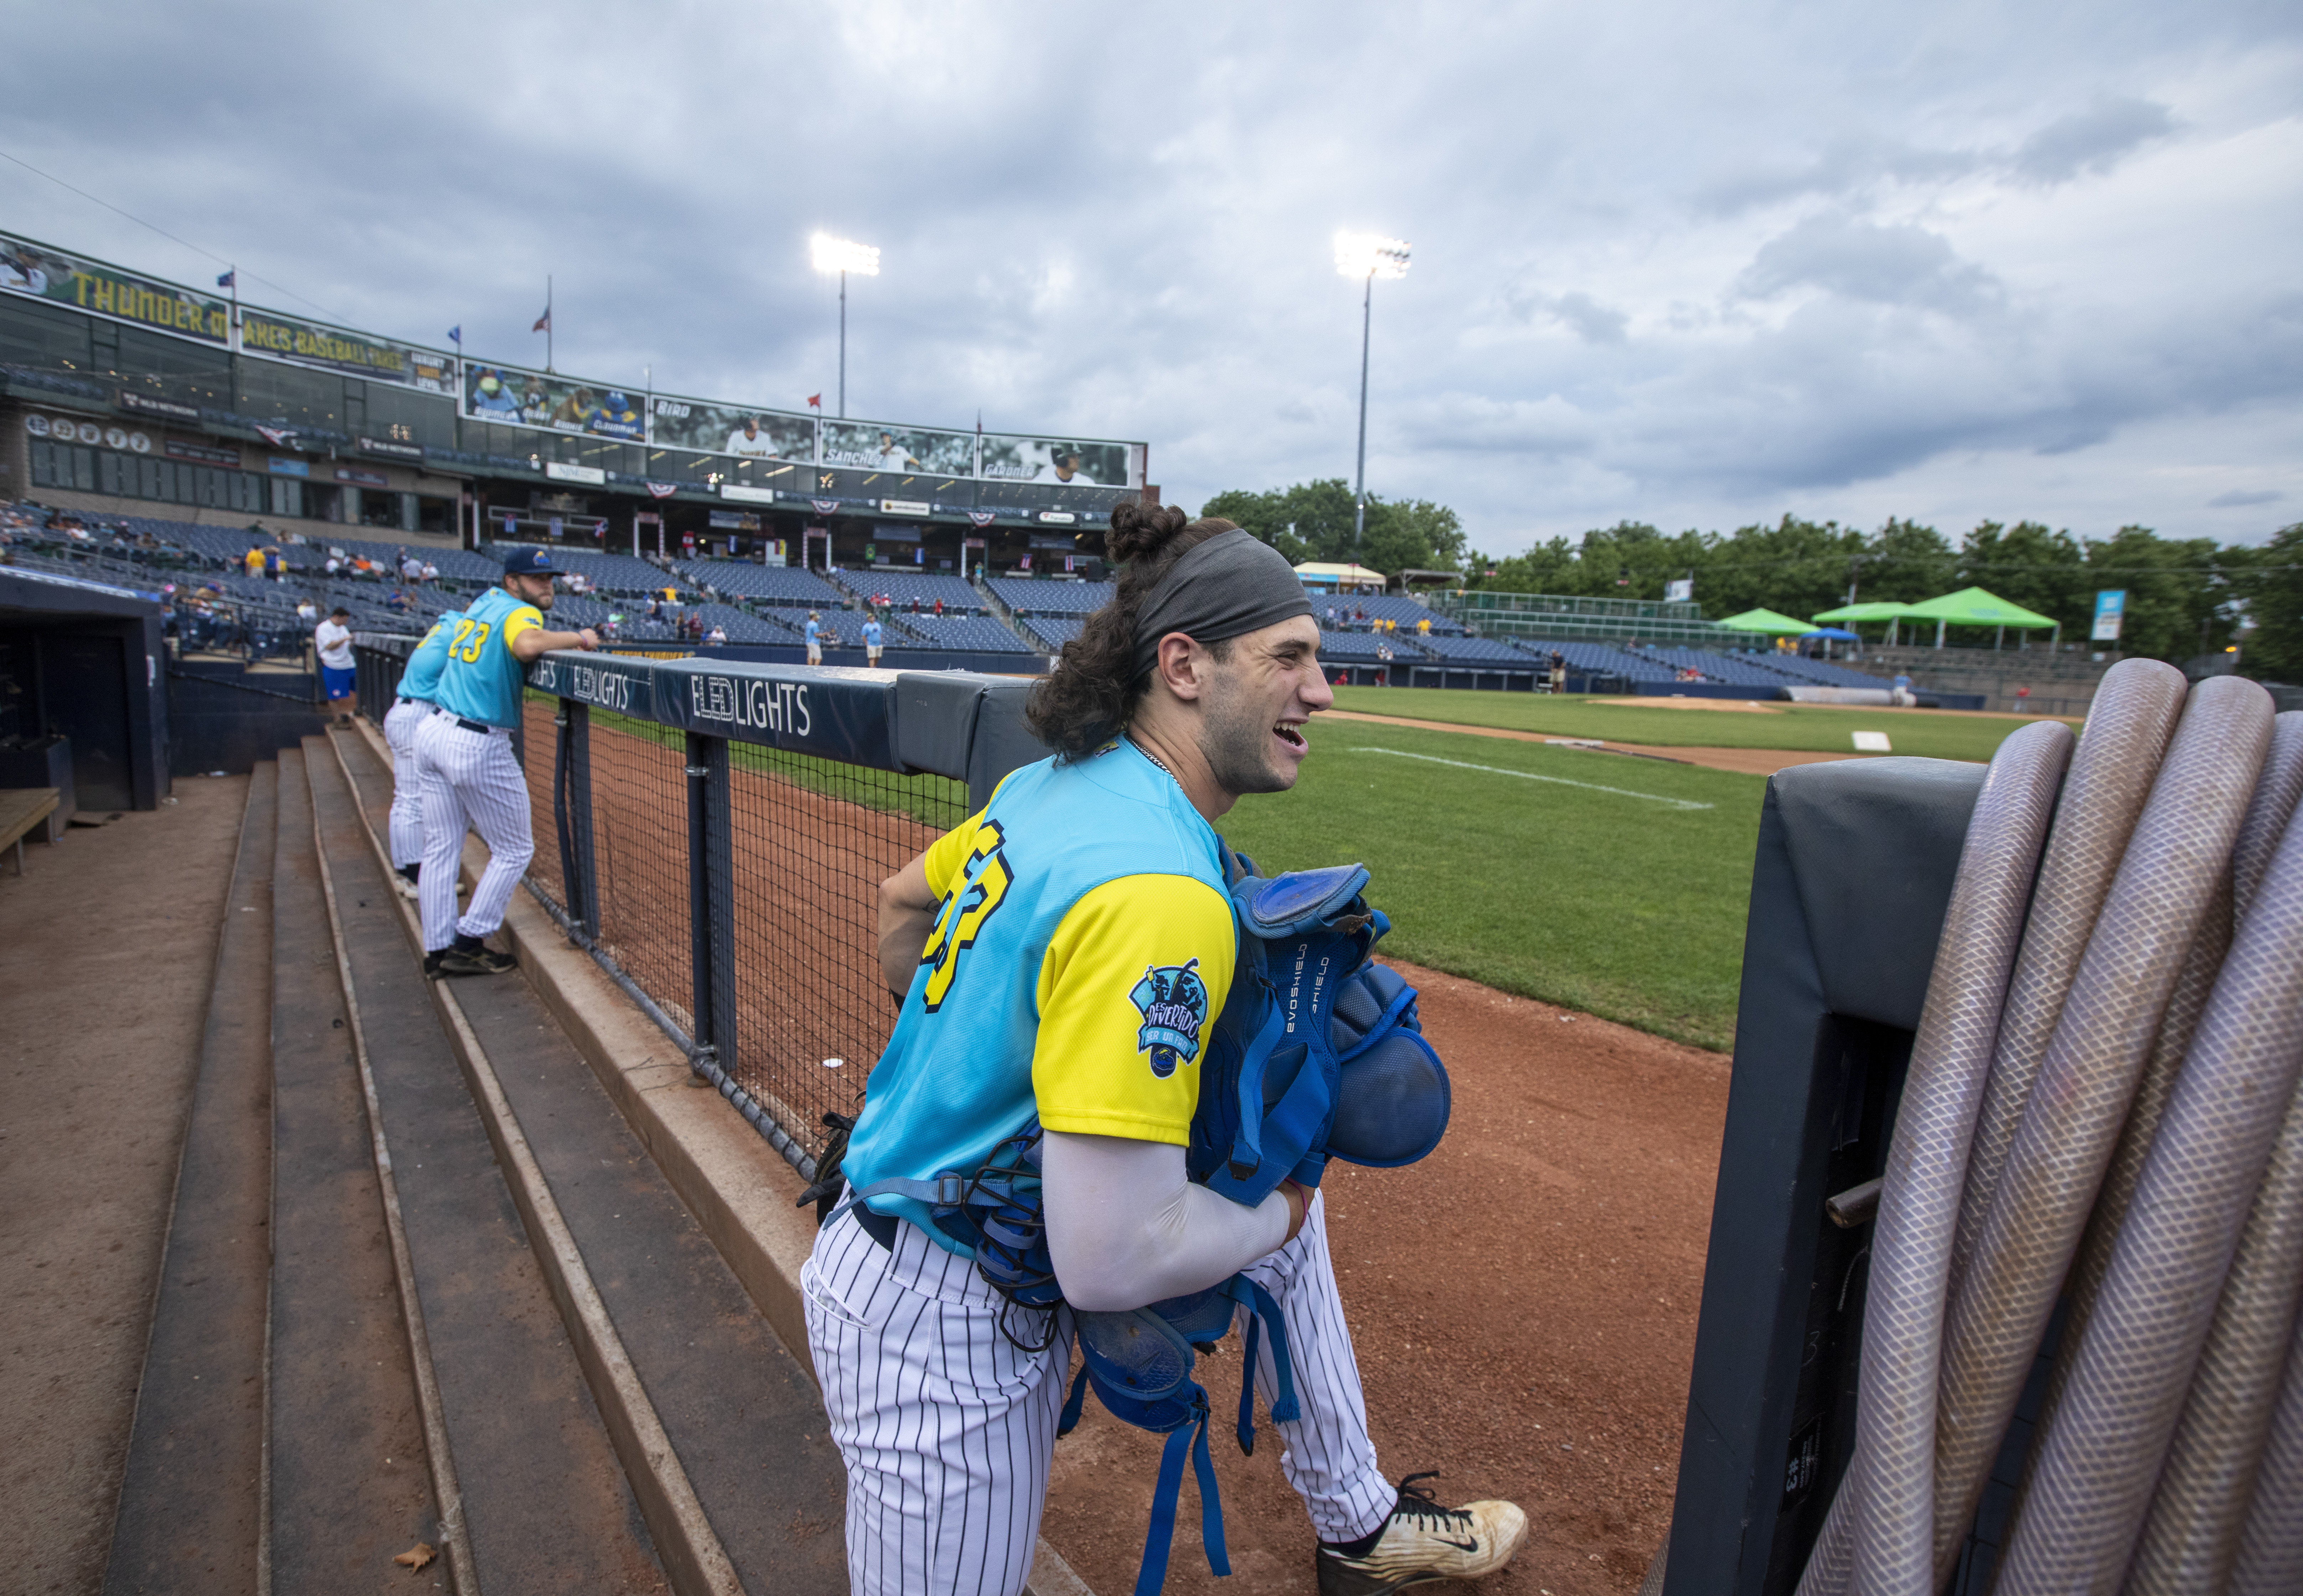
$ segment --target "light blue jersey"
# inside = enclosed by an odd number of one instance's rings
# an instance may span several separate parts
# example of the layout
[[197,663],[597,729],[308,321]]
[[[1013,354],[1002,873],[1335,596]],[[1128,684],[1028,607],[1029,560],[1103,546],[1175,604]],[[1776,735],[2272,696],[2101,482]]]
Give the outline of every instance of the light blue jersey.
[[508,728],[519,724],[525,671],[510,647],[519,635],[542,626],[541,611],[503,588],[496,586],[474,601],[450,631],[448,651],[432,701],[460,718]]
[[406,663],[397,692],[400,698],[426,703],[433,702],[448,654],[450,641],[455,624],[463,617],[460,610],[444,610]]
[[[930,848],[924,863],[930,888],[942,899],[936,920],[842,1162],[854,1188],[889,1179],[928,1180],[947,1171],[973,1172],[1035,1114],[1049,1130],[1186,1145],[1197,1097],[1202,1036],[1227,995],[1237,943],[1215,833],[1164,770],[1124,739],[1070,765],[1047,760],[1011,773],[982,811]],[[969,1243],[937,1228],[929,1206],[914,1198],[882,1194],[869,1206],[911,1220],[949,1251],[969,1254]]]
[[862,640],[867,647],[876,648],[882,645],[882,629],[881,624],[875,619],[865,622],[861,630]]
[[819,641],[821,634],[821,626],[817,620],[812,617],[805,625],[805,636],[807,642],[814,643]]

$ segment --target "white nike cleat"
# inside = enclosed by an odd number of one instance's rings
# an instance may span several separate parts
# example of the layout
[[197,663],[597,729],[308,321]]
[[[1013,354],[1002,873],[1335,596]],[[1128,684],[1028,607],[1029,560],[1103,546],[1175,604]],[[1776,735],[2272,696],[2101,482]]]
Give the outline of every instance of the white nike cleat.
[[1477,1579],[1505,1566],[1520,1550],[1528,1532],[1525,1513],[1515,1504],[1499,1500],[1478,1500],[1459,1508],[1443,1508],[1418,1482],[1438,1476],[1425,1472],[1401,1480],[1396,1506],[1371,1543],[1361,1542],[1353,1550],[1322,1544],[1316,1553],[1319,1596],[1374,1596],[1428,1582]]

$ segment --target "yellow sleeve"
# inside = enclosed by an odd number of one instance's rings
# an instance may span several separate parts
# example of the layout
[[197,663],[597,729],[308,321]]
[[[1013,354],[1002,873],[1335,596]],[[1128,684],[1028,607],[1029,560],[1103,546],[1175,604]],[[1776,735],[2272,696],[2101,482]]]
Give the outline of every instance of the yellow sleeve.
[[542,628],[543,618],[539,610],[533,606],[522,605],[510,611],[503,621],[502,637],[507,649],[527,630]]
[[1042,1123],[1049,1130],[1185,1145],[1197,1101],[1200,1062],[1232,979],[1236,948],[1233,914],[1224,896],[1204,882],[1184,875],[1142,875],[1114,879],[1084,895],[1059,924],[1043,958],[1037,991],[1040,1021],[1032,1075]]
[[983,815],[980,811],[931,844],[923,858],[930,891],[940,900],[947,896],[960,877],[974,844],[974,836]]

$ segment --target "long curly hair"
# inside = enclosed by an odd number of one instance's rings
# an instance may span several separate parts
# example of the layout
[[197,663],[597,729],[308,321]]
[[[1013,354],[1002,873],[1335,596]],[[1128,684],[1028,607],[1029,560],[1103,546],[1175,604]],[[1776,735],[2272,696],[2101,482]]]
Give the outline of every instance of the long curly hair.
[[[1124,731],[1150,685],[1149,673],[1139,676],[1134,669],[1135,626],[1141,603],[1187,550],[1218,534],[1236,528],[1234,523],[1221,518],[1188,519],[1179,508],[1125,502],[1113,508],[1106,542],[1110,556],[1126,563],[1113,599],[1086,619],[1079,636],[1064,644],[1054,670],[1035,685],[1026,705],[1026,719],[1040,740],[1066,761],[1085,757]],[[1228,655],[1228,641],[1210,645],[1219,659]]]

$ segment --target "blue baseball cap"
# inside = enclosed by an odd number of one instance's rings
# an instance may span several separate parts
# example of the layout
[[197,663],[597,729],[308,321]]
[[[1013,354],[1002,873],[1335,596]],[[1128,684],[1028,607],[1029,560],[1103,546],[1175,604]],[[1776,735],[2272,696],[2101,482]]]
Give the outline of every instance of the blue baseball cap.
[[520,550],[507,559],[504,567],[504,575],[556,574],[547,551],[540,547]]

